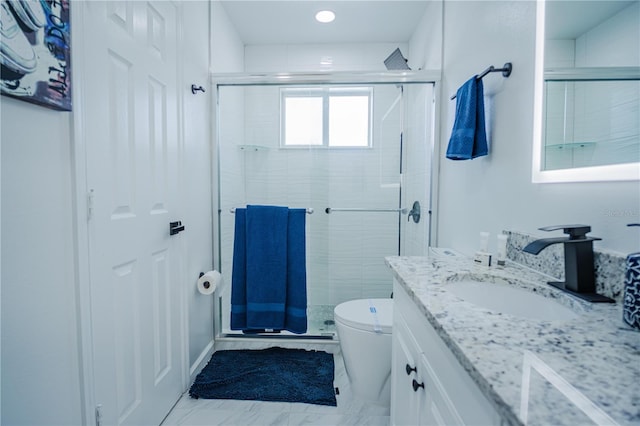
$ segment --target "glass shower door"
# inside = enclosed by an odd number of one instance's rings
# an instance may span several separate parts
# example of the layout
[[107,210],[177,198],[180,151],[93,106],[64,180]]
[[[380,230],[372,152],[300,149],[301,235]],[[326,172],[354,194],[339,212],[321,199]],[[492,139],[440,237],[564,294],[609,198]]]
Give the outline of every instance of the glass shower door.
[[309,336],[334,336],[333,308],[338,304],[352,299],[390,297],[392,290],[392,276],[384,262],[384,256],[401,254],[400,226],[407,213],[401,213],[403,140],[406,102],[403,95],[403,87],[395,84],[373,84],[334,88],[326,85],[295,86],[297,97],[326,96],[327,105],[333,95],[348,95],[370,92],[369,145],[356,147],[332,146],[327,142],[293,146],[283,144],[283,106],[290,86],[260,85],[218,86],[218,163],[219,213],[218,251],[220,267],[226,283],[220,293],[219,308],[222,335],[242,334],[229,328],[234,216],[231,209],[251,204],[275,205],[312,209],[314,213],[306,216],[307,282]]

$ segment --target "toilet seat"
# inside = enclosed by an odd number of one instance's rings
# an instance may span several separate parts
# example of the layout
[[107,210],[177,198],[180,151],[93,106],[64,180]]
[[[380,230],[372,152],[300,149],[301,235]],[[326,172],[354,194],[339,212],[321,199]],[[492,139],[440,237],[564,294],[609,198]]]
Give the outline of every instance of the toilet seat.
[[383,334],[391,334],[392,329],[393,307],[393,299],[359,299],[342,303],[336,306],[334,312],[336,321],[339,321],[345,325],[360,330],[368,332],[376,332],[376,328]]

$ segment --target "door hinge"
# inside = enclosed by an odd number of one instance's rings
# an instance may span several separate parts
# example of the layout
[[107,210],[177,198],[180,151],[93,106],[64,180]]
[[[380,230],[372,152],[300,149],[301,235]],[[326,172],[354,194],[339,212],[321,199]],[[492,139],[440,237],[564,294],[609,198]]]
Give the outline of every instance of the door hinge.
[[95,409],[95,414],[96,426],[101,426],[102,422],[102,404],[98,404]]
[[90,189],[87,194],[87,219],[88,221],[92,219],[94,206],[94,189]]

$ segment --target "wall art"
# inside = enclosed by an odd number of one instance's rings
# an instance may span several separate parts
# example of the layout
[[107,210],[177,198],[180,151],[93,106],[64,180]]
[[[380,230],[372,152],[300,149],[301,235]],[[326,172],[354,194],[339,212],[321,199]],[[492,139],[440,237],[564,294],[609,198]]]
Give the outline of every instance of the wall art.
[[71,96],[70,5],[70,0],[0,0],[0,92],[4,95],[58,110],[70,111],[72,106]]

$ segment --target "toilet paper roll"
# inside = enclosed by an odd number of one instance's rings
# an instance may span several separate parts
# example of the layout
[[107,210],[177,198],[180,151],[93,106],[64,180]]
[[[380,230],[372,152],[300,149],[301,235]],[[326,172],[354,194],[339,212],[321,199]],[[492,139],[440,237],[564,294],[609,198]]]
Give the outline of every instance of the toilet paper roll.
[[197,286],[199,292],[204,295],[211,295],[222,282],[222,275],[216,270],[207,272],[198,279]]

